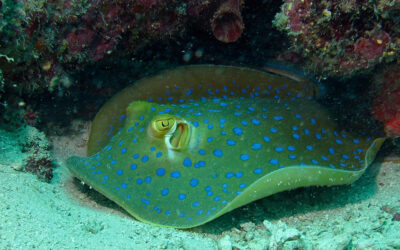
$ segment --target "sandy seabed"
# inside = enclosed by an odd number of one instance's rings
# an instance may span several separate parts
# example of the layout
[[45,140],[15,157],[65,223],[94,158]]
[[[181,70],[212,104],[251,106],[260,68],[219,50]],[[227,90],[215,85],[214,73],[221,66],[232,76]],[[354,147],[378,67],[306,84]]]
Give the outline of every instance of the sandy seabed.
[[42,182],[35,175],[21,171],[21,165],[26,157],[20,148],[21,138],[14,134],[0,129],[0,249],[188,249],[400,249],[400,159],[395,157],[378,158],[358,181],[351,185],[336,187],[317,187],[303,188],[274,195],[235,210],[205,225],[193,229],[181,230],[153,226],[137,221],[113,203],[101,195],[85,186],[71,176],[63,161],[72,155],[83,155],[87,136],[87,124],[81,123],[75,132],[67,136],[49,136],[53,146],[52,155],[57,166],[51,183]]

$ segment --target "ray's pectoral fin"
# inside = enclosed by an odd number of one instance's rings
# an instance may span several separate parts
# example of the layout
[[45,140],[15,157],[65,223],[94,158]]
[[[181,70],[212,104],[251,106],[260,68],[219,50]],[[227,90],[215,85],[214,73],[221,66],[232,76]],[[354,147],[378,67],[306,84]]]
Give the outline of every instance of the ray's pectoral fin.
[[364,165],[369,166],[375,159],[377,154],[381,148],[383,144],[388,138],[384,137],[386,138],[378,138],[373,141],[370,146],[367,150],[365,158],[366,164]]
[[179,117],[169,114],[162,114],[158,115],[151,120],[148,131],[150,136],[158,138],[164,139],[165,145],[168,149],[173,149],[171,150],[179,151],[187,147],[190,141],[191,129],[190,124],[183,119]]
[[[72,174],[80,179],[84,182],[91,182],[92,185],[94,185],[92,176],[91,175],[87,168],[84,167],[86,161],[95,155],[101,153],[100,152],[95,152],[89,157],[80,157],[74,156],[67,159],[66,164],[69,169],[72,173]],[[134,124],[144,117],[150,113],[153,106],[155,105],[148,102],[142,101],[135,101],[130,104],[126,109],[127,118],[125,122],[128,124]]]
[[[84,166],[84,163],[87,158],[86,157],[82,157],[74,156],[67,159],[66,164],[68,168],[71,172],[73,176],[79,179],[84,183],[87,183],[91,180],[90,175],[86,168],[82,167]],[[92,184],[91,184],[89,185],[94,185]]]
[[83,162],[84,157],[73,156],[69,158],[66,161],[66,163],[69,169],[76,175],[77,167],[82,162]]

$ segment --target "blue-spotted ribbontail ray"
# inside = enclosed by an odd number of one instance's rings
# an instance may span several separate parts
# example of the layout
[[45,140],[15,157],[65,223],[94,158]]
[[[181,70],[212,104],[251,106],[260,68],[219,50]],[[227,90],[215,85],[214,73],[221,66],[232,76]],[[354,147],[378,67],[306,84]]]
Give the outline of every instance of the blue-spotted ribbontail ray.
[[[189,228],[203,224],[247,203],[281,191],[312,185],[335,185],[351,183],[360,177],[366,168],[373,160],[385,138],[357,137],[340,129],[326,111],[313,98],[317,92],[309,82],[303,84],[255,70],[233,67],[207,65],[183,67],[164,73],[171,78],[153,77],[124,90],[103,107],[94,122],[105,122],[107,114],[121,119],[109,119],[112,125],[94,125],[90,140],[89,158],[71,157],[66,163],[75,176],[118,204],[139,220],[158,225],[180,228]],[[156,86],[169,92],[163,94]],[[156,88],[152,98],[150,90]],[[173,83],[167,81],[173,78]]]

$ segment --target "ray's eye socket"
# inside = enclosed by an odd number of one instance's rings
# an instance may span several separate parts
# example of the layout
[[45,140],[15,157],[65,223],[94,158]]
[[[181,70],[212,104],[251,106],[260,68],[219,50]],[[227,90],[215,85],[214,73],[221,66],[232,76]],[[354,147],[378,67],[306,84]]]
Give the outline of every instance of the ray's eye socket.
[[151,121],[150,128],[150,130],[153,136],[158,137],[162,137],[164,136],[172,130],[175,129],[176,123],[176,119],[169,115],[167,116],[164,115],[164,116],[157,117]]
[[190,139],[191,131],[190,127],[188,122],[179,117],[168,114],[161,114],[152,119],[150,123],[148,128],[148,132],[151,137],[163,138],[166,146],[169,149],[177,151],[184,149],[188,144]]

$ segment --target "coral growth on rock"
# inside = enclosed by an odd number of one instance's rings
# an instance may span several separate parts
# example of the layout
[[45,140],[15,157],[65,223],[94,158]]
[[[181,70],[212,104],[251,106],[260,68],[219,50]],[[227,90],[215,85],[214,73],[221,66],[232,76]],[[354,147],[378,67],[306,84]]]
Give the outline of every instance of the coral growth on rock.
[[186,1],[131,0],[127,1],[95,0],[80,1],[76,0],[35,1],[27,0],[19,0],[15,2],[5,1],[0,11],[0,66],[7,82],[21,84],[24,90],[31,93],[40,89],[53,91],[58,88],[69,87],[72,83],[69,72],[75,70],[84,65],[96,62],[110,55],[125,55],[139,50],[151,41],[160,40],[183,35],[188,25],[195,24],[206,26],[208,30],[212,31],[217,39],[224,42],[235,42],[241,35],[244,28],[243,21],[241,16],[242,0],[206,0]]
[[173,0],[169,1],[151,0],[56,0],[52,1],[40,0],[19,0],[15,1],[2,1],[0,7],[0,103],[0,113],[4,113],[10,108],[19,113],[24,113],[29,104],[19,108],[18,103],[27,101],[27,96],[46,94],[60,97],[68,94],[68,89],[78,81],[73,76],[87,66],[99,65],[102,61],[120,60],[124,58],[133,57],[151,43],[157,41],[165,41],[172,38],[184,37],[188,29],[199,27],[216,37],[210,41],[235,42],[241,36],[244,26],[241,14],[243,0]]
[[10,131],[3,126],[0,126],[0,166],[10,166],[15,170],[29,172],[35,174],[41,181],[50,182],[53,176],[53,170],[54,166],[52,156],[50,152],[52,147],[45,134],[34,127],[28,126],[24,126]]
[[39,179],[46,182],[50,182],[53,177],[53,171],[54,165],[52,162],[51,153],[50,155],[51,146],[44,133],[39,131],[33,127],[27,126],[22,130],[24,134],[24,138],[22,142],[21,140],[22,151],[25,152],[25,161],[24,170],[31,173],[35,174]]
[[329,75],[345,75],[349,76],[371,68],[382,61],[392,61],[396,59],[400,46],[400,32],[399,28],[400,5],[398,1],[378,0],[373,1],[363,0],[328,1],[304,0],[288,0],[281,6],[281,12],[277,14],[274,23],[277,28],[287,33],[293,44],[293,50],[302,54],[308,61],[308,68]]
[[27,161],[25,167],[26,172],[29,172],[34,174],[38,176],[39,179],[48,182],[50,182],[53,177],[53,167],[52,163],[48,158],[44,157],[38,159],[33,156],[32,156],[27,159]]
[[1,17],[2,35],[0,42],[0,53],[14,59],[12,63],[1,59],[0,66],[3,70],[6,81],[20,83],[26,92],[53,90],[58,88],[67,87],[72,84],[68,72],[75,70],[84,65],[96,62],[113,53],[117,46],[121,46],[120,53],[127,53],[137,50],[153,39],[163,39],[182,32],[185,14],[184,3],[176,1],[169,2],[155,1],[117,1],[101,0],[83,1],[71,0],[41,1],[20,0],[15,3],[5,2],[2,7]]

